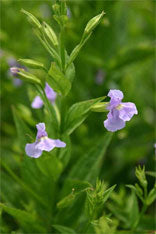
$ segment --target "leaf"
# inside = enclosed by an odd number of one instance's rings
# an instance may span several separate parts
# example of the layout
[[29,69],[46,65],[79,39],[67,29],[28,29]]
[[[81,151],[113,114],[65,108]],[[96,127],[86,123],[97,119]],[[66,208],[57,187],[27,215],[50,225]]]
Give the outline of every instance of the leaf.
[[74,179],[69,179],[65,182],[67,182],[65,188],[64,186],[64,191],[62,191],[62,193],[63,195],[68,193],[71,192],[71,193],[64,197],[57,203],[57,207],[60,209],[70,206],[78,195],[83,192],[87,191],[88,188],[92,188],[92,185],[85,181],[73,180]]
[[10,207],[7,206],[1,203],[0,202],[0,207],[6,212],[15,218],[21,225],[25,230],[29,230],[29,232],[36,231],[41,232],[41,230],[44,234],[45,230],[42,225],[41,227],[40,221],[39,219],[35,219],[37,218],[33,215],[23,210],[17,209]]
[[23,180],[17,176],[16,175],[2,160],[2,165],[8,173],[12,178],[13,179],[21,186],[23,187],[23,189],[33,196],[35,199],[36,200],[41,204],[43,205],[41,206],[47,207],[47,205],[41,197],[30,187],[28,187],[30,186],[26,184],[24,180]]
[[156,199],[156,185],[155,183],[153,190],[152,188],[148,195],[147,200],[148,201],[146,201],[148,206],[153,203]]
[[32,132],[30,130],[26,125],[22,119],[20,117],[16,109],[14,108],[16,107],[12,107],[12,111],[14,120],[15,123],[18,136],[18,137],[20,144],[19,144],[22,150],[24,150],[25,146],[26,142],[27,144],[26,134],[30,134],[28,135],[33,136]]
[[48,153],[48,154],[44,152],[44,156],[41,157],[36,160],[37,165],[44,175],[48,176],[46,177],[52,176],[53,180],[56,181],[59,177],[62,171],[63,166],[62,165],[61,161],[55,156],[53,152],[52,153]]
[[79,102],[75,104],[70,107],[65,118],[65,133],[69,135],[86,119],[92,106],[95,104],[100,102],[106,98],[104,97],[100,97],[98,98],[89,100],[81,102]]
[[111,133],[107,133],[106,135],[99,140],[99,137],[96,143],[89,151],[86,155],[82,156],[78,161],[73,167],[70,172],[68,177],[71,178],[73,178],[81,180],[85,180],[90,182],[94,182],[100,171],[101,167],[100,168],[100,163],[105,154],[107,148],[111,140],[113,134]]
[[103,204],[109,199],[110,195],[113,191],[115,189],[116,185],[114,185],[108,189],[104,192],[102,197],[103,201]]
[[152,171],[146,171],[145,173],[148,175],[153,177],[156,178],[156,172]]
[[130,197],[128,210],[129,214],[129,227],[135,227],[136,223],[137,221],[138,223],[139,213],[138,201],[134,191],[132,191],[131,197]]
[[133,48],[125,48],[113,59],[111,59],[111,61],[109,65],[109,69],[112,71],[113,70],[119,69],[127,65],[128,66],[130,66],[130,64],[138,62],[150,57],[154,56],[154,51],[155,47],[153,43],[153,46],[152,43],[141,43],[143,44],[139,44],[135,48],[133,44]]
[[65,147],[61,149],[58,156],[63,165],[63,168],[65,168],[68,164],[70,160],[71,156],[71,141],[69,136],[65,136],[61,139],[66,143],[66,147]]
[[53,225],[54,228],[58,231],[60,232],[58,233],[65,234],[76,234],[76,232],[72,229],[71,228],[60,225]]
[[64,96],[66,96],[71,88],[71,84],[70,82],[59,69],[54,62],[50,64],[52,65],[51,66],[48,73],[50,77],[47,77],[47,81],[52,87],[56,92],[60,93]]
[[75,67],[73,63],[71,63],[69,67],[67,69],[65,74],[66,76],[70,81],[71,83],[74,79],[75,75]]

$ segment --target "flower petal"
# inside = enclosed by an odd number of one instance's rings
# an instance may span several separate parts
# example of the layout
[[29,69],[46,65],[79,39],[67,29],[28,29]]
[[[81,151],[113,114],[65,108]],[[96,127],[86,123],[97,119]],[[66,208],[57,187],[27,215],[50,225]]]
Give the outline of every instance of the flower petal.
[[38,146],[37,147],[41,150],[43,151],[44,150],[49,152],[50,151],[54,148],[55,148],[56,144],[55,146],[55,141],[47,137],[46,138],[42,138],[38,143]]
[[113,109],[113,110],[109,112],[107,116],[109,118],[105,120],[104,123],[105,128],[109,131],[112,131],[113,132],[121,129],[125,127],[125,122],[119,118],[119,110]]
[[57,147],[61,147],[59,148],[66,147],[66,143],[58,139],[57,139],[55,140],[54,140],[56,148]]
[[28,156],[36,158],[40,157],[42,153],[42,149],[41,151],[37,146],[37,143],[36,142],[31,144],[26,144],[25,151]]
[[36,125],[37,131],[38,129],[37,134],[36,140],[37,138],[37,140],[43,137],[48,136],[47,132],[45,130],[45,123],[40,123]]
[[57,94],[56,93],[48,84],[49,83],[46,83],[45,90],[46,95],[48,99],[52,102],[54,102],[56,98]]
[[31,108],[37,109],[41,108],[43,106],[43,102],[41,98],[39,97],[41,96],[36,96],[33,101],[31,105],[33,107]]
[[121,103],[122,107],[123,106],[119,111],[119,118],[125,121],[129,121],[133,116],[134,114],[138,114],[137,108],[136,107],[134,103],[128,102],[126,103]]
[[124,97],[122,91],[118,90],[117,90],[113,89],[115,90],[110,90],[108,94],[108,96],[112,99],[119,100],[120,102],[123,98]]
[[114,119],[112,118],[105,120],[104,123],[105,128],[109,131],[114,132],[121,129],[125,127],[125,122],[119,118]]

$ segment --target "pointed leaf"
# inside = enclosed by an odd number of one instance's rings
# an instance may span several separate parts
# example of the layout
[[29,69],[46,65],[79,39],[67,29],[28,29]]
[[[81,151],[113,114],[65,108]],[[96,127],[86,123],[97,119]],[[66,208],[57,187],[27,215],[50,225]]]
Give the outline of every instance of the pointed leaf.
[[50,77],[47,77],[47,81],[52,87],[56,92],[60,93],[64,96],[68,94],[68,93],[71,88],[71,84],[70,82],[59,69],[56,65],[55,63],[51,63],[51,66],[48,73]]
[[91,108],[94,104],[98,103],[105,99],[105,97],[100,97],[98,98],[89,100],[77,103],[71,106],[67,113],[65,123],[65,133],[70,135],[87,117]]
[[94,182],[100,171],[101,167],[100,168],[100,163],[105,154],[107,148],[110,142],[112,137],[112,133],[107,133],[102,139],[97,141],[95,145],[90,149],[88,153],[80,158],[78,161],[73,167],[69,175],[70,178],[76,178],[80,180],[85,180],[90,182]]
[[53,225],[54,228],[58,231],[60,232],[58,233],[65,234],[76,234],[76,232],[72,229],[71,228],[60,225]]

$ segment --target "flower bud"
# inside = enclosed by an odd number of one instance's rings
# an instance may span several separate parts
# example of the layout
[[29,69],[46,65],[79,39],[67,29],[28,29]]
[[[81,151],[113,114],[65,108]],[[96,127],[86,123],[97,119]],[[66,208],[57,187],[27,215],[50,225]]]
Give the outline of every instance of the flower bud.
[[107,105],[108,107],[109,102],[100,102],[102,103],[97,103],[95,104],[91,107],[91,111],[96,112],[108,112]]
[[28,16],[28,19],[30,22],[31,23],[37,27],[40,28],[42,27],[40,23],[37,18],[30,13],[24,10],[24,9],[20,9],[22,10],[20,11]]
[[58,44],[57,36],[56,35],[52,28],[46,23],[44,21],[44,27],[43,25],[44,29],[44,30],[47,36],[54,46],[57,46]]
[[84,34],[89,34],[100,22],[104,14],[105,14],[103,10],[102,13],[94,17],[88,22],[84,31]]
[[42,68],[40,69],[44,69],[44,64],[41,63],[37,61],[30,59],[19,59],[18,61],[27,66],[31,68],[37,69]]
[[10,70],[13,75],[17,75],[19,71],[20,71],[18,67],[11,67]]

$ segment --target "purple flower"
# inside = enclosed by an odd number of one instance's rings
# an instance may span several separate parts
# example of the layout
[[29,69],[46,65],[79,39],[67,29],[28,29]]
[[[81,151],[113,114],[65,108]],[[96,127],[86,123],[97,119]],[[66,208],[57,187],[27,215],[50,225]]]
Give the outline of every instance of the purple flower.
[[44,151],[50,151],[56,147],[61,148],[66,146],[66,143],[58,139],[55,140],[53,139],[48,138],[48,135],[46,131],[45,130],[45,123],[40,123],[36,125],[37,131],[36,141],[35,142],[30,144],[26,144],[25,150],[27,155],[31,157],[37,158],[41,156],[43,150]]
[[[52,104],[54,103],[57,95],[55,91],[47,84],[49,83],[46,83],[45,90],[46,95],[49,100]],[[43,102],[41,98],[38,96],[36,96],[33,101],[31,105],[33,107],[31,108],[37,109],[42,107],[43,106]]]
[[109,91],[108,95],[111,99],[109,104],[108,104],[107,108],[109,111],[108,115],[107,116],[108,118],[104,121],[104,125],[107,130],[110,131],[114,132],[121,129],[125,127],[125,122],[130,120],[133,116],[134,114],[138,114],[138,112],[134,103],[129,102],[125,103],[120,101],[123,99],[123,93],[119,90],[115,90],[115,89]]
[[102,85],[104,81],[106,75],[104,71],[100,69],[97,71],[97,73],[95,79],[95,83],[98,85]]
[[72,14],[71,15],[71,11],[69,7],[67,7],[67,17],[70,18],[71,18]]
[[[27,69],[23,66],[22,66],[18,63],[17,62],[13,57],[9,57],[7,60],[8,64],[10,67],[10,75],[14,76],[15,77],[18,75],[19,69],[20,68],[24,70],[25,70]],[[19,78],[14,78],[13,81],[14,86],[15,86],[17,87],[22,85],[22,80],[18,79]]]
[[19,68],[17,67],[11,67],[10,70],[12,75],[16,76],[18,74],[19,70]]

